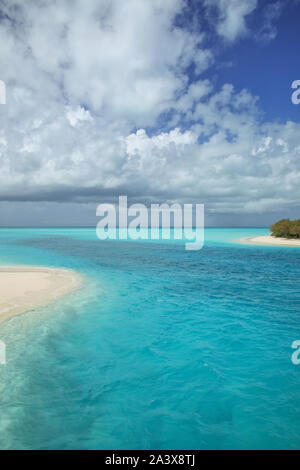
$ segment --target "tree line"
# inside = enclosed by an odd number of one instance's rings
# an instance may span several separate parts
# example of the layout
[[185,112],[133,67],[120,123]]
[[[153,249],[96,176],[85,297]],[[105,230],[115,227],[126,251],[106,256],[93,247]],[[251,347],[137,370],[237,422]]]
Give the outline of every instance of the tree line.
[[283,219],[271,225],[270,230],[272,234],[272,236],[278,237],[282,237],[290,239],[299,239],[300,237],[300,219],[294,220],[287,219]]

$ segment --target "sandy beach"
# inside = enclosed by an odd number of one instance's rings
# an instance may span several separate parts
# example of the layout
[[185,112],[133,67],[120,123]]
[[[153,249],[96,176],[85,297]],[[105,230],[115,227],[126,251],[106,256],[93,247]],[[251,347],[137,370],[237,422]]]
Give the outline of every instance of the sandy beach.
[[265,235],[267,236],[251,237],[243,238],[238,240],[240,243],[256,245],[275,246],[283,246],[296,247],[300,247],[300,239],[290,239],[280,238],[274,237],[270,235],[269,236]]
[[12,266],[8,267],[2,266],[0,269],[0,323],[13,316],[38,307],[45,305],[78,287],[81,283],[81,277],[75,272],[70,270],[40,267]]

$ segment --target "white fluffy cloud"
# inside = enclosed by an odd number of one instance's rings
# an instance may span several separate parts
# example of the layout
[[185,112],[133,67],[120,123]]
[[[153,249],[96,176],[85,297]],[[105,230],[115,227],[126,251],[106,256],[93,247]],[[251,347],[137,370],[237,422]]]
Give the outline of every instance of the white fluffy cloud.
[[66,117],[72,127],[76,127],[83,121],[92,121],[93,119],[91,116],[90,111],[86,110],[80,106],[76,106],[78,107],[74,109],[70,107],[66,107]]
[[19,80],[28,91],[34,93],[33,98],[64,99],[71,105],[85,104],[93,113],[105,113],[105,119],[125,119],[133,126],[137,124],[153,125],[160,113],[168,109],[175,96],[184,88],[187,78],[183,70],[193,62],[201,71],[209,64],[210,52],[199,48],[202,41],[201,35],[193,34],[186,30],[174,27],[174,18],[181,12],[183,0],[127,0],[123,2],[116,0],[81,0],[53,2],[29,0],[26,5],[20,0],[8,0],[2,8],[6,18],[1,22],[1,34],[4,44],[1,59],[8,84],[15,82],[17,70],[22,70]]
[[257,0],[205,0],[205,4],[212,12],[214,16],[213,20],[217,22],[217,32],[226,39],[232,41],[243,34],[247,33],[246,16],[253,12],[257,5]]
[[262,25],[256,36],[259,41],[268,42],[276,38],[277,34],[277,30],[276,23],[280,16],[286,4],[283,0],[278,0],[273,3],[267,4],[264,10],[263,16],[264,16]]
[[[290,122],[283,124],[262,123],[257,100],[247,90],[237,91],[229,83],[217,90],[209,80],[201,78],[201,73],[214,62],[213,51],[204,47],[205,33],[177,26],[176,17],[183,12],[185,0],[81,0],[53,2],[47,0],[35,1],[8,0],[1,2],[0,41],[0,61],[2,77],[7,86],[7,104],[0,109],[0,200],[5,201],[100,201],[102,197],[125,194],[141,199],[186,200],[205,202],[212,213],[270,211],[295,205],[300,196],[299,181],[300,125]],[[245,17],[256,7],[256,1],[206,0],[207,8],[218,8],[217,33],[232,41],[246,31]],[[187,69],[192,66],[197,77],[190,83]]]

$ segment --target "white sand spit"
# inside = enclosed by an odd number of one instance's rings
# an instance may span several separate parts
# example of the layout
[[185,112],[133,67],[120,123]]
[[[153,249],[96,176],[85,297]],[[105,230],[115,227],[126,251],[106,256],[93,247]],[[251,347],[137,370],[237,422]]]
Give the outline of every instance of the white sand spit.
[[76,288],[81,284],[81,279],[80,275],[73,271],[65,269],[59,269],[42,267],[20,266],[0,266],[0,323],[10,317],[47,304]]
[[244,238],[237,240],[241,243],[256,245],[275,246],[283,246],[296,247],[300,247],[300,239],[288,239],[276,237],[269,235],[271,236],[264,236],[252,237]]

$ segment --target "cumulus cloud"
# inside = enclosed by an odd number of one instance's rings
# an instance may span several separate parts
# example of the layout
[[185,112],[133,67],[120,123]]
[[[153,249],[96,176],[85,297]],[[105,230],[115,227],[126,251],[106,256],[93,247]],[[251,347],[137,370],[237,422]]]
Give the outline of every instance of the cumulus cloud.
[[257,5],[257,0],[205,0],[205,3],[213,17],[215,23],[217,15],[217,30],[219,34],[229,41],[233,41],[238,37],[246,34],[248,30],[246,23],[246,17],[256,9]]
[[277,1],[266,5],[263,12],[263,23],[256,35],[256,37],[259,41],[268,42],[276,38],[277,34],[277,29],[276,24],[281,15],[285,5],[283,1],[279,0]]
[[89,111],[84,109],[80,106],[77,106],[77,108],[73,109],[71,107],[67,107],[66,110],[66,117],[72,127],[76,127],[83,121],[92,121],[93,119]]
[[[0,109],[0,201],[41,201],[98,202],[102,199],[124,194],[147,201],[159,200],[205,202],[210,213],[254,212],[294,206],[300,195],[299,181],[300,125],[292,122],[284,124],[263,123],[257,98],[246,90],[237,90],[229,83],[217,89],[210,80],[202,78],[201,74],[214,62],[214,52],[205,46],[205,32],[178,25],[177,19],[187,4],[182,0],[110,0],[38,1],[5,0],[0,3],[0,59],[2,78],[7,84],[7,104]],[[217,33],[232,41],[247,31],[245,18],[256,7],[256,1],[205,0],[206,8],[218,8]],[[190,80],[188,71],[191,67],[194,71],[194,81]]]

